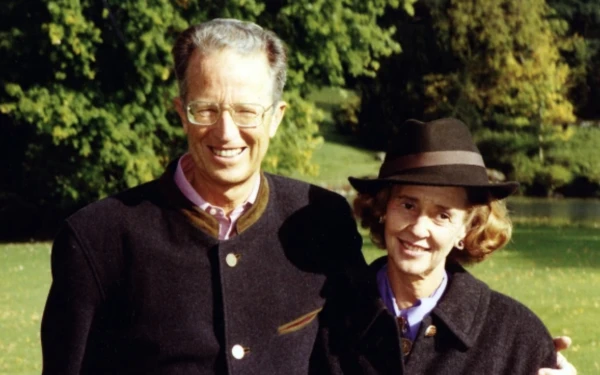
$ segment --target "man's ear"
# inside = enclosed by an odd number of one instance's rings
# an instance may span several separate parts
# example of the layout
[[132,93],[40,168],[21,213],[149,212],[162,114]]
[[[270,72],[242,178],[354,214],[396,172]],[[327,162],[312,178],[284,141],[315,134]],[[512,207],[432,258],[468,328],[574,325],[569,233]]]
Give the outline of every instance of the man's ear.
[[269,134],[270,138],[274,137],[281,122],[284,116],[287,105],[286,101],[279,101],[275,106],[274,112],[271,118],[269,129]]
[[181,97],[175,97],[173,100],[173,104],[179,116],[185,133],[187,133],[188,129],[187,118],[185,111],[183,100],[182,101]]

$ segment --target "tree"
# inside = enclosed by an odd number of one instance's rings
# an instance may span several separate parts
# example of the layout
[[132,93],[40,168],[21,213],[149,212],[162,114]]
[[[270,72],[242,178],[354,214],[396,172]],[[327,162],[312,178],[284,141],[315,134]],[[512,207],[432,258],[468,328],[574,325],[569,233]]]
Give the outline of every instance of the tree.
[[400,125],[408,118],[428,119],[424,112],[424,86],[423,77],[433,71],[438,72],[451,69],[455,64],[451,55],[438,41],[437,32],[433,26],[432,9],[439,6],[436,1],[423,0],[415,3],[412,13],[401,10],[388,10],[383,18],[382,23],[396,27],[395,39],[402,47],[402,52],[382,60],[376,78],[366,77],[359,79],[356,85],[361,97],[360,107],[356,129],[358,137],[365,146],[380,150],[385,149],[387,142]]
[[569,26],[568,34],[571,42],[563,49],[562,53],[571,68],[574,83],[571,88],[569,94],[578,117],[591,119],[600,117],[600,9],[600,5],[597,1],[579,0],[548,0],[548,4],[555,10],[556,16],[567,21]]
[[[570,182],[573,177],[564,166],[546,158],[546,153],[557,143],[563,142],[570,137],[575,129],[567,126],[575,121],[572,105],[567,96],[569,87],[570,69],[561,56],[559,47],[565,43],[563,36],[567,28],[566,23],[558,18],[549,18],[554,13],[544,0],[521,1],[505,0],[496,2],[451,0],[445,16],[438,18],[437,27],[451,46],[453,53],[461,63],[461,68],[448,74],[430,74],[424,78],[428,82],[425,93],[431,99],[430,106],[426,110],[453,114],[461,110],[461,105],[475,109],[476,116],[468,120],[476,128],[486,128],[488,132],[480,131],[481,146],[493,143],[493,133],[512,134],[513,144],[518,145],[517,138],[526,138],[530,147],[516,148],[512,154],[504,148],[504,164],[495,165],[499,159],[491,159],[491,166],[503,168],[522,181],[526,181],[525,175],[533,173],[533,180],[546,188],[548,193]],[[486,147],[481,147],[485,157],[487,153]]]
[[343,85],[347,78],[375,74],[381,58],[399,50],[399,45],[392,38],[394,27],[378,27],[377,20],[387,7],[410,6],[414,0],[373,0],[261,1],[251,0],[196,2],[185,0],[133,1],[51,0],[28,2],[9,0],[3,2],[0,14],[0,70],[7,73],[0,76],[0,132],[10,135],[0,140],[4,161],[0,167],[2,181],[0,188],[4,196],[17,197],[42,206],[68,209],[156,177],[168,161],[184,150],[184,138],[171,104],[176,93],[170,50],[177,33],[193,23],[216,17],[232,17],[254,21],[277,32],[289,46],[289,82],[285,98],[290,103],[288,114],[265,162],[265,169],[283,174],[298,170],[309,173],[315,169],[310,163],[311,152],[319,144],[318,127],[321,113],[304,98],[311,89],[323,85]]
[[451,0],[445,17],[438,17],[437,28],[451,46],[453,54],[461,61],[461,68],[449,74],[431,74],[425,77],[429,84],[426,89],[427,96],[432,99],[429,111],[440,111],[438,103],[443,102],[447,107],[440,110],[446,112],[456,111],[453,108],[460,98],[477,108],[481,118],[474,120],[479,124],[491,127],[504,128],[510,127],[527,128],[535,133],[544,133],[547,126],[574,122],[573,108],[566,96],[570,68],[561,59],[559,48],[562,41],[560,37],[567,25],[559,19],[548,20],[551,10],[543,0],[522,1],[510,0],[491,2],[480,0],[473,1]]
[[[404,18],[398,19],[398,41],[403,45],[403,54],[384,61],[377,81],[363,86],[361,138],[374,139],[379,148],[408,116],[426,120],[447,116],[458,117],[467,123],[476,136],[489,166],[507,173],[519,174],[517,157],[537,158],[538,170],[552,167],[553,161],[547,160],[546,153],[558,142],[564,142],[574,130],[566,125],[575,121],[572,105],[567,95],[571,79],[570,70],[563,58],[560,47],[569,46],[570,39],[564,36],[567,26],[543,0],[522,1],[518,0],[487,1],[483,0],[429,0],[419,3],[414,19]],[[381,121],[372,114],[380,114]],[[385,134],[381,138],[373,134]]]

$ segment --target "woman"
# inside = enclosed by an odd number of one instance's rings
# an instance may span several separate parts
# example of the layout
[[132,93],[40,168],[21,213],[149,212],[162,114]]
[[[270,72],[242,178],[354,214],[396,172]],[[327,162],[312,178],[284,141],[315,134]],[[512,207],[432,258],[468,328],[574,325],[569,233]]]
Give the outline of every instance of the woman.
[[376,374],[534,374],[542,367],[555,367],[556,355],[552,339],[541,321],[527,308],[515,300],[489,289],[487,285],[471,276],[461,265],[481,261],[510,241],[512,226],[502,199],[513,193],[519,185],[515,182],[489,184],[484,163],[465,124],[455,119],[442,119],[426,123],[410,120],[403,125],[382,166],[377,179],[349,178],[350,182],[359,194],[354,203],[355,211],[363,227],[369,228],[374,243],[387,251],[387,256],[376,260],[356,290],[335,293],[335,297],[330,297],[321,317],[321,327],[315,358],[315,373]]

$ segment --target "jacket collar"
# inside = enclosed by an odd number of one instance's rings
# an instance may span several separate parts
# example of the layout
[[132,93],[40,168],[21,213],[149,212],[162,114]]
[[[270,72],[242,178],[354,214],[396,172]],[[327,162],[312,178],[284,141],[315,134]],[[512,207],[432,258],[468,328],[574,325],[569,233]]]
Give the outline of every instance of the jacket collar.
[[[434,324],[443,324],[448,330],[442,330],[452,335],[468,348],[474,344],[483,327],[484,317],[487,313],[490,297],[490,291],[487,285],[471,276],[462,266],[455,264],[445,266],[449,276],[449,282],[446,290],[432,314]],[[383,265],[387,261],[387,257],[382,257],[373,262],[369,268],[369,273],[356,294],[353,312],[348,321],[348,329],[355,334],[353,338],[359,344],[364,341],[374,340],[372,335],[383,334],[380,332],[370,332],[377,324],[377,320],[384,319],[393,319],[393,315],[387,310],[378,292],[376,280],[376,273]]]
[[473,346],[482,330],[491,297],[491,292],[488,286],[484,283],[476,279],[461,266],[457,264],[449,264],[446,268],[450,276],[450,281],[444,296],[433,311],[433,315],[445,324],[449,331],[453,334],[468,348]]
[[[197,207],[185,197],[174,182],[174,174],[177,167],[177,159],[169,164],[165,171],[159,179],[160,188],[168,204],[173,208],[181,211],[191,223],[205,232],[218,239],[219,231],[219,223],[215,218]],[[257,197],[255,202],[248,211],[243,214],[238,220],[236,224],[237,233],[240,234],[246,230],[260,218],[266,209],[269,198],[269,185],[266,176],[261,171],[260,180],[260,185]]]

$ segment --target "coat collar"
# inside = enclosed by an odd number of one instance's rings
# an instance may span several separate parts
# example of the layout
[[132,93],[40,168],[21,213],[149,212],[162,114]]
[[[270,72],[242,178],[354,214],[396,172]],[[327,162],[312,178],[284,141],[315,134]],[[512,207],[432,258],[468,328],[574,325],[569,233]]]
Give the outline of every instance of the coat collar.
[[[445,266],[449,276],[449,281],[446,291],[432,312],[432,320],[434,324],[443,324],[447,329],[443,330],[437,329],[452,335],[468,348],[473,346],[483,327],[484,319],[487,313],[491,293],[487,285],[471,276],[462,266],[455,264]],[[363,341],[372,341],[376,335],[388,334],[380,332],[372,332],[373,328],[378,326],[377,321],[382,319],[395,321],[394,317],[386,308],[378,292],[376,280],[376,273],[387,260],[385,256],[373,262],[369,268],[369,273],[356,294],[353,312],[348,320],[348,328],[353,334],[353,339],[359,345],[364,345]]]
[[[159,179],[160,188],[166,200],[170,206],[182,212],[191,223],[205,232],[218,239],[219,231],[219,224],[216,219],[196,206],[186,198],[176,185],[174,181],[174,174],[177,167],[177,159],[168,165],[166,170]],[[240,234],[246,230],[260,218],[266,209],[269,198],[269,185],[266,177],[261,171],[259,192],[255,202],[250,209],[239,218],[236,224],[237,233]]]
[[436,317],[445,324],[451,333],[453,334],[468,348],[473,346],[482,330],[489,306],[491,296],[491,292],[488,286],[475,278],[470,274],[461,266],[457,264],[449,264],[446,268],[450,276],[450,282],[445,294],[431,314]]

